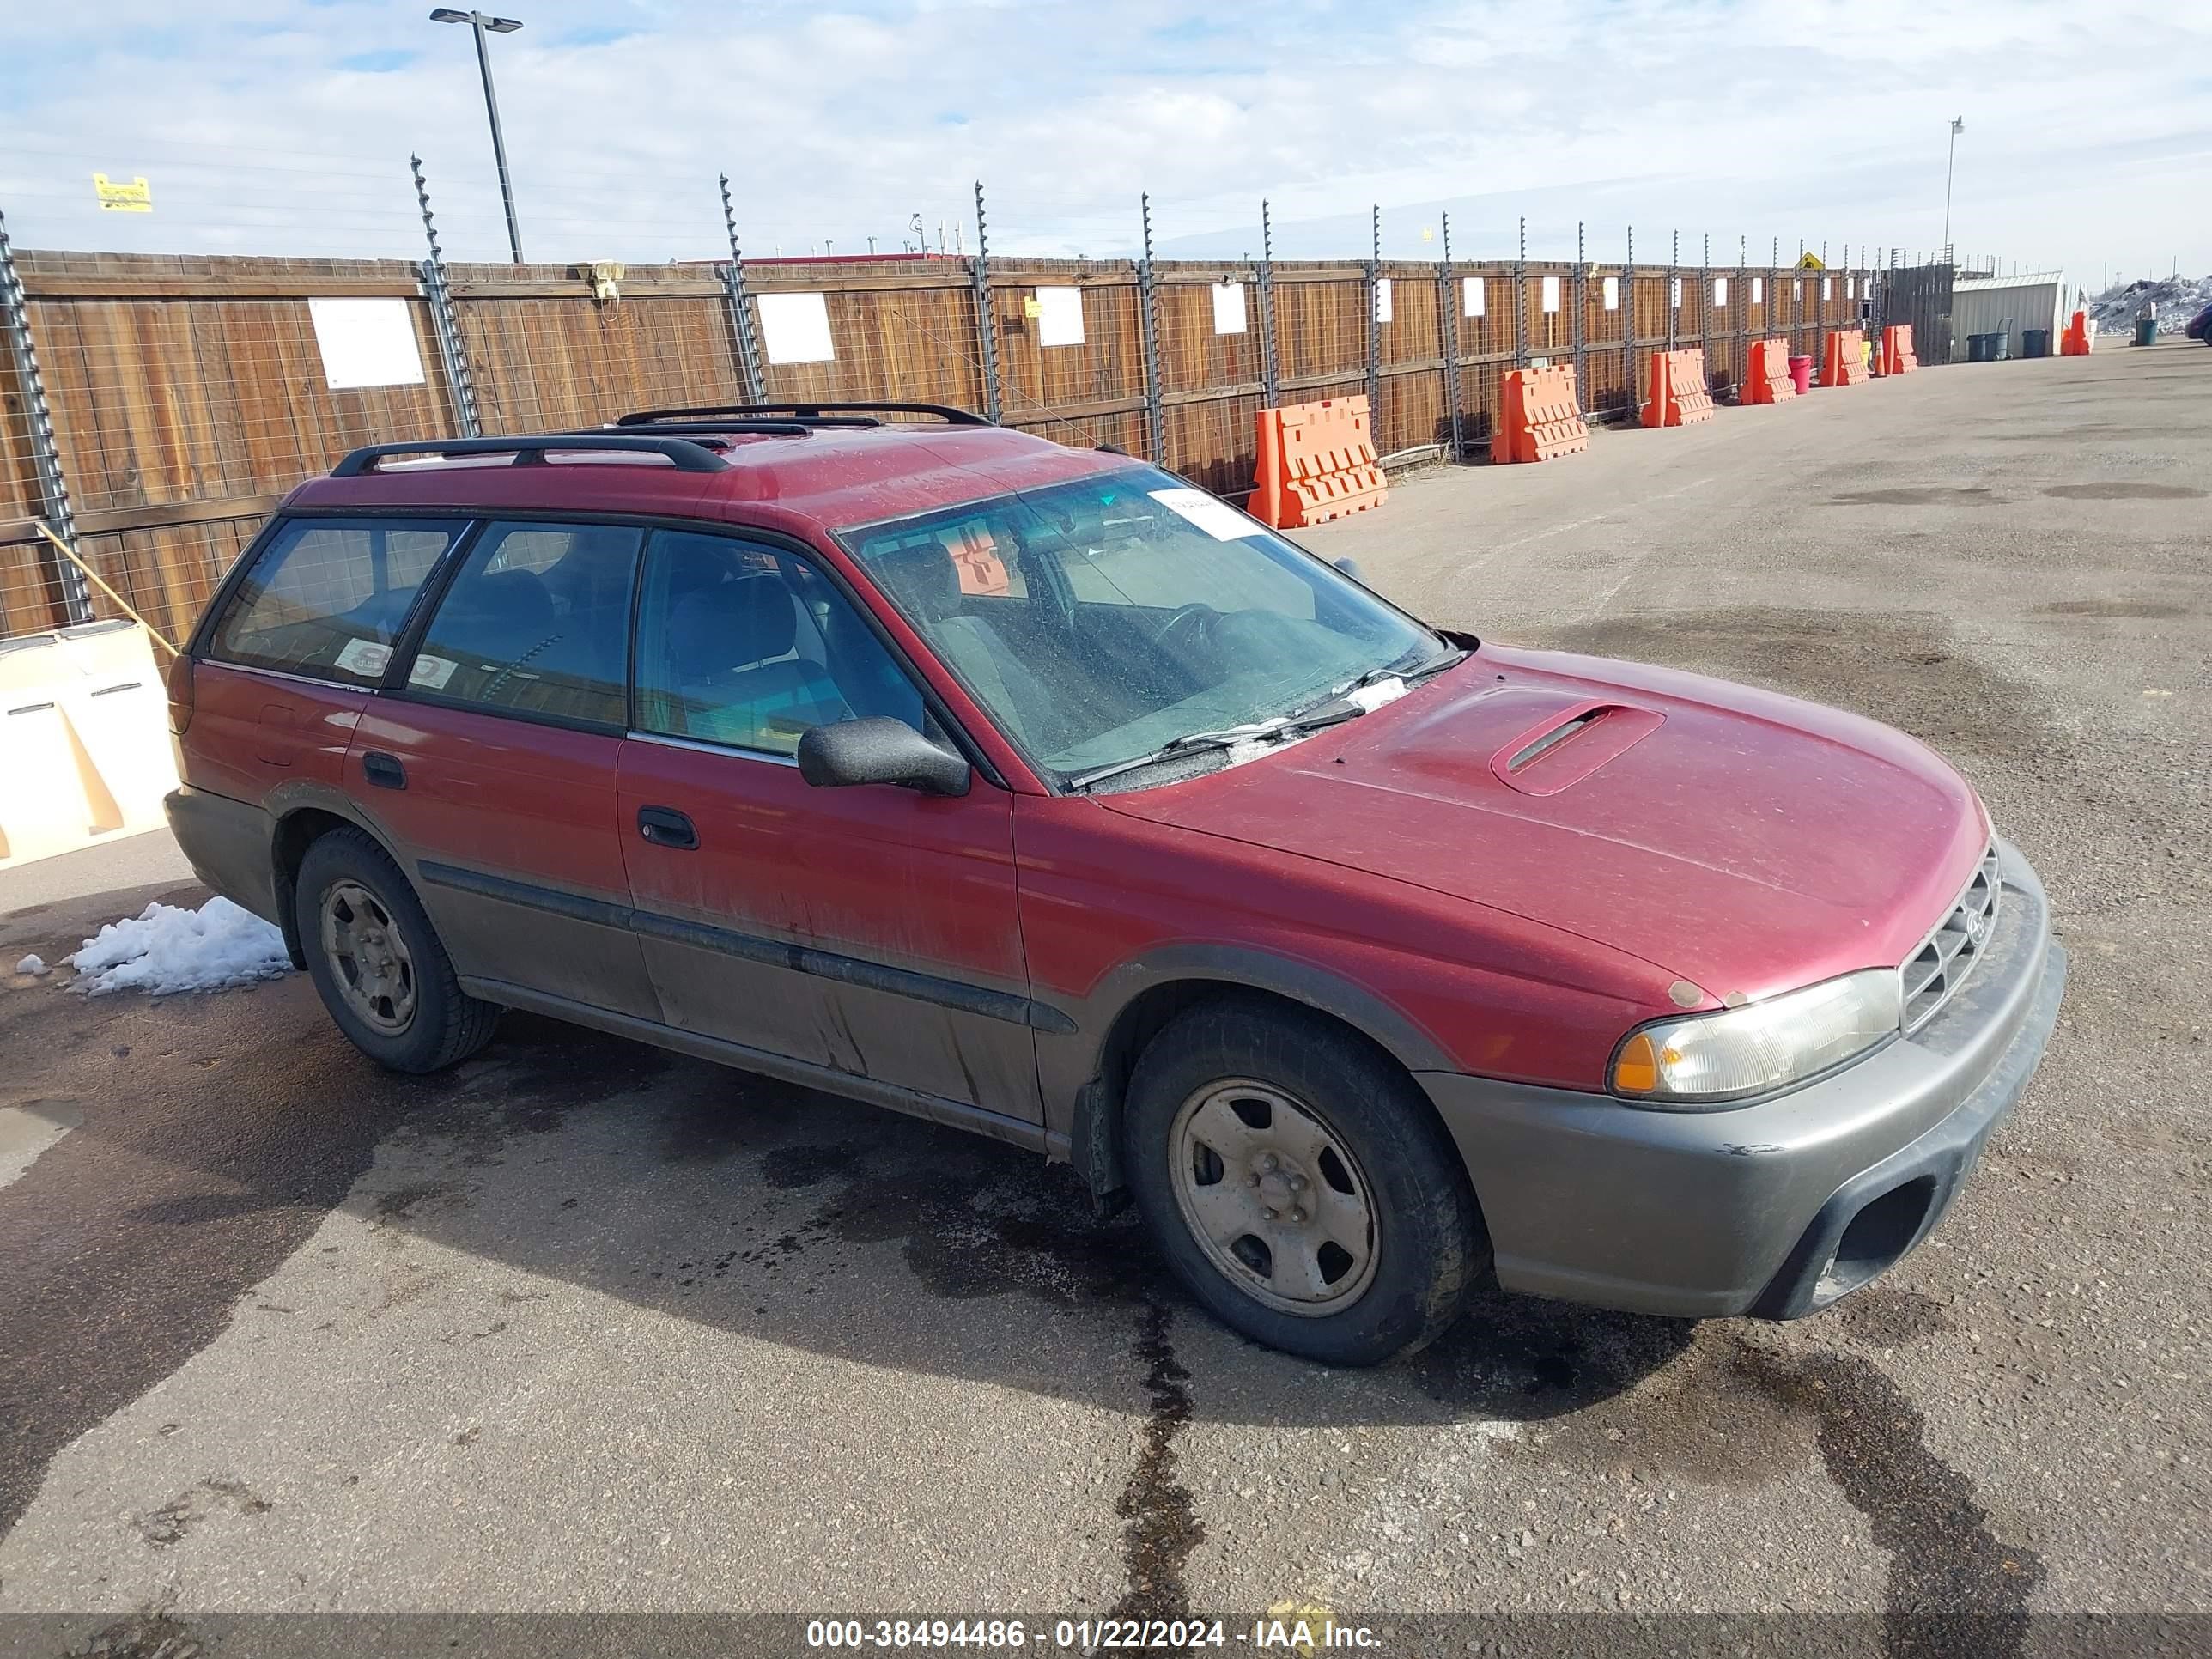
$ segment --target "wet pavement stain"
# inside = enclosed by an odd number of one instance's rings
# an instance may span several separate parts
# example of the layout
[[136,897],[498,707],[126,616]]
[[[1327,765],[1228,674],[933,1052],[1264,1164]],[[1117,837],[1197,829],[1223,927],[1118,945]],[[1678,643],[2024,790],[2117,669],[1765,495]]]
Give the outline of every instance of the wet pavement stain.
[[856,1173],[863,1162],[860,1148],[842,1143],[825,1146],[803,1145],[775,1148],[763,1157],[759,1170],[767,1186],[780,1190],[799,1189],[817,1185],[829,1179]]
[[2128,619],[2178,619],[2192,614],[2190,607],[2168,602],[2108,599],[2057,601],[2039,607],[2037,614],[2048,617]]
[[1134,1352],[1147,1366],[1145,1386],[1150,1404],[1140,1456],[1115,1506],[1122,1522],[1121,1546],[1130,1587],[1112,1610],[1112,1618],[1127,1620],[1178,1619],[1188,1616],[1191,1603],[1183,1575],[1188,1557],[1206,1535],[1189,1490],[1177,1480],[1174,1441],[1194,1415],[1187,1370],[1176,1361],[1171,1342],[1172,1313],[1158,1301],[1146,1305]]
[[1925,486],[1875,489],[1842,493],[1829,498],[1828,504],[1841,506],[1940,506],[1977,507],[1995,505],[1999,498],[1985,487],[1954,487]]
[[2197,488],[2149,483],[2112,481],[2045,486],[2040,493],[2056,499],[2107,501],[2203,499],[2208,492]]
[[190,1626],[164,1613],[144,1613],[126,1617],[102,1627],[91,1637],[84,1647],[69,1650],[71,1659],[198,1659],[208,1651]]
[[1955,1328],[1946,1305],[1925,1293],[1875,1283],[1856,1291],[1834,1304],[1826,1315],[1826,1322],[1866,1346],[1893,1348],[1930,1339]]
[[1924,1416],[1896,1384],[1863,1359],[1832,1353],[1789,1355],[1739,1339],[1733,1360],[1737,1375],[1771,1398],[1809,1417],[1825,1468],[1847,1500],[1868,1517],[1874,1542],[1890,1553],[1882,1644],[1888,1659],[1943,1659],[1960,1654],[2010,1659],[2026,1651],[2029,1599],[2046,1574],[2036,1553],[1996,1539],[1969,1479],[1945,1463],[1923,1443]]

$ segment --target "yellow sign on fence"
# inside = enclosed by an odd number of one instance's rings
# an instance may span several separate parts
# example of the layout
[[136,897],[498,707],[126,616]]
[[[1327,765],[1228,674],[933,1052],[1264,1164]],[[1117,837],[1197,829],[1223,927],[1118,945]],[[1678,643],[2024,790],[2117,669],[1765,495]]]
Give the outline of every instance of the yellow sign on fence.
[[104,173],[94,173],[93,179],[99,204],[103,210],[124,212],[150,213],[153,210],[149,184],[146,178],[140,176],[126,183],[112,181]]
[[1824,263],[1817,255],[1808,252],[1802,255],[1795,268],[1800,270],[1820,270],[1826,269]]

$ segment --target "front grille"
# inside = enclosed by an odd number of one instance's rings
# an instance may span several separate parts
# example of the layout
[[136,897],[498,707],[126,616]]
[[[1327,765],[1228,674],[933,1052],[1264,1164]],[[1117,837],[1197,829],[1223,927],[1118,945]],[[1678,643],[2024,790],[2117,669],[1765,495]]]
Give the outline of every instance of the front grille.
[[1909,1035],[1924,1025],[1966,980],[1994,934],[2002,889],[1997,855],[1992,843],[1968,883],[1929,937],[1901,968],[1904,1030]]

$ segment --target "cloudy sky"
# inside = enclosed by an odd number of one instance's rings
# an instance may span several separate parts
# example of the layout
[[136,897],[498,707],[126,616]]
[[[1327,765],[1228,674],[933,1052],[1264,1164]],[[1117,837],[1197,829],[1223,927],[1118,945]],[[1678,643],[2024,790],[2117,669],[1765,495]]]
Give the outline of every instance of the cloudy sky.
[[[2076,277],[2212,269],[2212,7],[2200,0],[1558,0],[1535,4],[1310,0],[1185,5],[1114,0],[511,0],[527,27],[492,43],[527,253],[544,259],[711,258],[722,251],[717,173],[730,173],[748,254],[899,248],[915,217],[974,245],[972,181],[986,180],[994,252],[1121,255],[1135,243],[1139,192],[1151,191],[1162,257],[1256,252],[1258,198],[1273,200],[1280,256],[1363,253],[1370,204],[1381,204],[1386,255],[1433,258],[1447,212],[1457,254],[1506,255],[1525,214],[1532,253],[1569,254],[1583,220],[1592,258],[1618,258],[1631,224],[1640,258],[1663,258],[1674,229],[1692,262],[1710,234],[1715,264],[1799,241],[1929,249],[1942,240],[1948,120],[1961,114],[1952,239],[1961,251],[2067,267]],[[428,0],[102,0],[94,22],[67,3],[0,0],[0,204],[18,246],[416,257],[421,245],[407,155],[423,155],[450,258],[501,258],[506,251],[469,31],[428,21]],[[152,215],[101,214],[94,206],[92,173],[151,182]]]

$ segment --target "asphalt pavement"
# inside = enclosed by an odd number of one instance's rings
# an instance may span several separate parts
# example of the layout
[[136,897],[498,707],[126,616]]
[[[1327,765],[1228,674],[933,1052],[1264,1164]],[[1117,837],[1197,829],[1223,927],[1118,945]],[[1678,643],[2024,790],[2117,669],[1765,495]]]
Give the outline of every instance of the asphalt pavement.
[[[1854,708],[1923,737],[1962,768],[2044,877],[2074,969],[2062,1024],[2038,1079],[1937,1237],[1877,1285],[1807,1322],[1672,1322],[1481,1292],[1462,1325],[1411,1363],[1334,1373],[1244,1344],[1176,1294],[1127,1217],[1098,1221],[1068,1173],[934,1127],[518,1015],[481,1057],[437,1079],[386,1077],[338,1038],[303,977],[196,998],[85,997],[0,974],[0,1613],[68,1614],[19,1642],[149,1653],[227,1613],[744,1611],[812,1616],[1337,1613],[1416,1630],[1424,1613],[1582,1613],[1589,1647],[1644,1614],[1827,1614],[1844,1651],[2076,1651],[2069,1614],[2212,1613],[2212,1168],[2201,1078],[2212,1057],[2212,351],[2170,347],[1925,372],[1668,432],[1600,432],[1586,454],[1536,466],[1457,469],[1401,483],[1384,507],[1303,538],[1431,620],[1518,643],[1664,661]],[[33,950],[52,961],[149,898],[198,899],[153,845],[52,878],[0,876],[0,970]],[[1962,1646],[1917,1619],[1982,1614]]]

